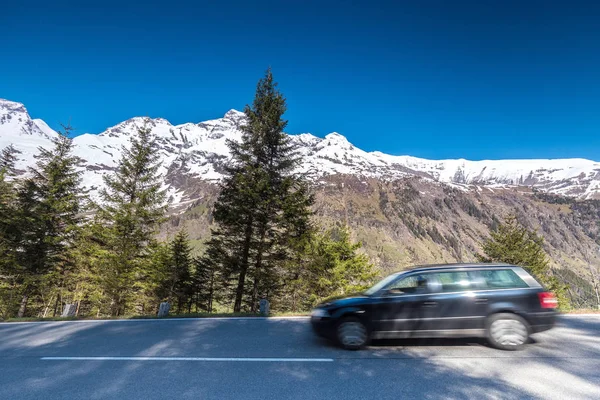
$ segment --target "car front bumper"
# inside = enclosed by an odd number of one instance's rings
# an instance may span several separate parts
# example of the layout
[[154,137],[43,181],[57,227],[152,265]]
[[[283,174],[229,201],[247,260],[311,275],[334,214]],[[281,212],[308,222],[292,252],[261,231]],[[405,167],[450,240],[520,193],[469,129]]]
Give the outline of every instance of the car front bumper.
[[311,316],[311,325],[314,332],[319,336],[329,339],[335,339],[335,322],[331,317]]

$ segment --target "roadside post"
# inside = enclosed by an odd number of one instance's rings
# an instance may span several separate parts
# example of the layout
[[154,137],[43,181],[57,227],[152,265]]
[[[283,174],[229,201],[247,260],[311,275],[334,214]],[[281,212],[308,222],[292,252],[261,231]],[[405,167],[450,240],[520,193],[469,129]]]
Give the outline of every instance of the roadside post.
[[264,316],[268,316],[269,314],[269,301],[266,299],[261,299],[259,303],[259,306],[260,314]]
[[70,317],[75,316],[76,312],[76,305],[74,304],[66,304],[64,307],[61,317]]
[[167,302],[162,302],[159,307],[158,316],[160,318],[167,317],[170,309],[170,304]]

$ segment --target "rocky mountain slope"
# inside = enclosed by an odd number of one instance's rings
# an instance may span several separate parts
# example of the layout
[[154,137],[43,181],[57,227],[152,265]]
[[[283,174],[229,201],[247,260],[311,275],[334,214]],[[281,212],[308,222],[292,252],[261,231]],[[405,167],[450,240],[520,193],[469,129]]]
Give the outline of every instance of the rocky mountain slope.
[[[380,270],[382,275],[420,264],[476,261],[477,255],[481,253],[481,243],[489,236],[489,232],[509,213],[517,213],[519,221],[542,234],[545,239],[545,248],[550,256],[551,265],[563,282],[569,284],[573,305],[580,307],[597,307],[590,269],[600,276],[600,200],[575,200],[564,196],[548,195],[521,187],[499,188],[494,189],[475,187],[467,190],[415,176],[386,180],[338,174],[324,177],[314,184],[316,221],[322,226],[349,225],[355,240],[362,242],[364,251]],[[185,212],[172,217],[163,230],[162,237],[172,237],[184,226],[200,251],[205,238],[209,235],[212,221],[211,208],[218,194],[217,186],[209,182],[201,182],[197,187],[197,195],[201,198],[191,204]]]
[[[498,160],[482,161],[454,160],[430,160],[407,156],[393,156],[378,152],[366,152],[354,146],[341,134],[331,133],[322,138],[306,133],[291,136],[306,158],[302,169],[317,181],[326,176],[342,174],[389,180],[418,175],[433,182],[443,182],[466,190],[473,186],[496,188],[512,186],[524,186],[580,199],[600,198],[600,162],[582,159],[534,160]],[[151,119],[136,117],[120,123],[99,134],[83,134],[75,138],[76,152],[85,162],[84,184],[94,196],[102,185],[102,175],[111,171],[119,161],[122,145],[127,146],[130,138],[137,128],[147,123],[158,137],[163,159],[163,170],[172,200],[173,206],[181,208],[195,200],[194,189],[183,184],[188,179],[216,182],[221,176],[221,165],[228,158],[227,139],[239,140],[245,117],[241,112],[230,110],[222,118],[196,123],[173,125],[163,118]],[[13,143],[22,153],[19,166],[23,170],[34,162],[33,158],[38,146],[48,146],[52,136],[57,134],[40,119],[32,120],[23,104],[0,99],[0,148]]]

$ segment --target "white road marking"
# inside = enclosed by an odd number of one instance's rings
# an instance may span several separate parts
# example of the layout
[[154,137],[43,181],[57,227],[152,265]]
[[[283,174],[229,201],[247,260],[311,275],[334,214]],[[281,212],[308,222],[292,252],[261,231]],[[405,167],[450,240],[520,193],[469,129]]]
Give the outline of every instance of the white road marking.
[[41,360],[50,361],[187,361],[230,362],[333,362],[334,360],[330,358],[242,358],[220,357],[41,357]]

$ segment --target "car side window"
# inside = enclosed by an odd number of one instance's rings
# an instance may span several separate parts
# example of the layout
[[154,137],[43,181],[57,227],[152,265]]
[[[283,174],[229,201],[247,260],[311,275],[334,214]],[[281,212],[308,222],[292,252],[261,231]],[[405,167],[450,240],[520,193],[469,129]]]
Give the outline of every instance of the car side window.
[[496,270],[485,270],[479,271],[486,284],[487,288],[492,289],[528,288],[529,286],[511,269],[498,269]]
[[412,275],[401,279],[391,284],[386,288],[389,293],[398,294],[402,294],[421,293],[426,291],[427,285],[427,274],[418,274],[416,275]]
[[471,271],[448,271],[446,272],[440,272],[435,274],[436,277],[440,286],[438,291],[445,292],[458,292],[468,290],[474,290],[478,289],[477,274]]

